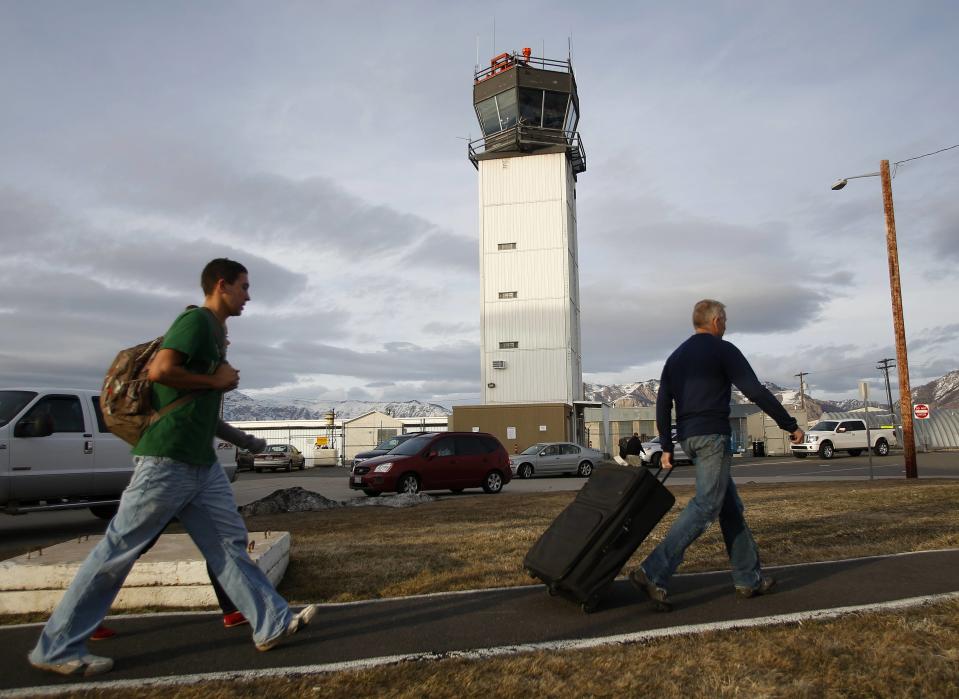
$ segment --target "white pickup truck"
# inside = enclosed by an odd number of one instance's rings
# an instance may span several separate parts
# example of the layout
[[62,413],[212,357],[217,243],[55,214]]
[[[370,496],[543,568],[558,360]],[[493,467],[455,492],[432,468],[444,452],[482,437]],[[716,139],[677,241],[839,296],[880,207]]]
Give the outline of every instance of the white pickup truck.
[[876,455],[884,456],[889,453],[890,445],[897,443],[895,432],[892,428],[870,428],[867,442],[867,431],[865,422],[860,419],[822,421],[806,432],[804,443],[791,445],[792,454],[798,458],[805,458],[811,454],[816,454],[823,459],[831,459],[836,451],[846,451],[852,456],[857,456],[867,449],[871,447]]
[[[120,495],[130,480],[133,468],[130,446],[110,432],[105,425],[99,407],[99,391],[78,389],[0,389],[0,507],[6,514],[23,514],[36,511],[87,508],[96,516],[108,519],[115,513]],[[214,440],[217,457],[231,481],[236,478],[235,447],[227,441]]]

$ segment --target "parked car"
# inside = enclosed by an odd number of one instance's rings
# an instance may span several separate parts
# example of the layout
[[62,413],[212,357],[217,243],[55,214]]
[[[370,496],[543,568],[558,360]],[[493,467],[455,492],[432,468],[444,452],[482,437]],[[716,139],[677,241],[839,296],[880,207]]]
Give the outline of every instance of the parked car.
[[414,494],[422,490],[448,489],[458,493],[467,488],[482,487],[486,493],[497,494],[512,477],[508,454],[500,442],[490,434],[477,432],[446,432],[442,433],[424,433],[401,443],[388,454],[368,459],[352,467],[349,479],[349,488],[361,490],[369,496],[376,496],[384,492],[393,492]]
[[846,451],[852,456],[859,456],[862,452],[871,448],[877,456],[888,456],[891,444],[897,444],[895,430],[889,427],[870,428],[867,433],[871,443],[867,441],[866,423],[860,419],[839,421],[835,420],[821,421],[805,433],[805,437],[803,443],[791,445],[791,452],[797,458],[805,458],[811,454],[816,454],[822,459],[831,459],[836,451]]
[[603,453],[593,449],[566,442],[540,443],[532,445],[519,454],[510,456],[510,464],[513,475],[524,479],[539,475],[576,474],[583,477],[589,477],[593,469],[604,457]]
[[259,473],[267,469],[275,471],[281,468],[290,473],[295,467],[301,470],[305,468],[305,456],[293,446],[288,444],[274,444],[268,446],[265,451],[254,456],[254,470]]
[[252,470],[254,466],[254,455],[248,450],[238,448],[236,454],[236,465],[237,471],[246,470]]
[[[659,468],[662,455],[662,449],[659,436],[658,436],[649,441],[642,443],[643,452],[641,455],[641,459],[644,465],[648,465],[654,468]],[[685,452],[674,434],[673,437],[673,463],[686,462],[691,462],[691,460]]]
[[[128,444],[110,432],[103,420],[98,390],[24,387],[0,390],[0,512],[16,515],[40,511],[87,508],[98,518],[109,519],[116,513],[122,491],[129,482],[134,469]],[[231,482],[236,479],[235,447],[225,440],[213,439],[213,446],[217,458]]]
[[373,449],[358,453],[354,457],[352,461],[353,466],[367,459],[384,455],[388,453],[404,442],[414,437],[430,433],[424,432],[413,432],[405,434],[397,435],[382,442]]

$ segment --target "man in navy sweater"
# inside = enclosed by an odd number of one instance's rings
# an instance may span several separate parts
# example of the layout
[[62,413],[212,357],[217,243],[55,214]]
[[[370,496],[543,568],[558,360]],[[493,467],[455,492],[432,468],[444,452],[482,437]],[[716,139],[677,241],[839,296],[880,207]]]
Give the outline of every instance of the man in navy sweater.
[[658,611],[671,611],[667,588],[670,578],[682,563],[685,550],[718,518],[732,566],[736,595],[746,598],[768,593],[776,583],[773,578],[762,574],[757,546],[743,516],[743,506],[731,476],[731,459],[729,411],[732,384],[788,432],[793,443],[803,442],[804,433],[775,397],[760,382],[742,353],[732,344],[722,339],[726,329],[726,307],[718,301],[707,299],[697,303],[693,312],[694,333],[669,356],[663,369],[656,407],[657,423],[662,449],[661,465],[666,469],[672,468],[673,446],[671,412],[675,401],[678,434],[685,452],[693,459],[696,469],[696,494],[677,519],[662,542],[630,576],[631,581],[652,600]]

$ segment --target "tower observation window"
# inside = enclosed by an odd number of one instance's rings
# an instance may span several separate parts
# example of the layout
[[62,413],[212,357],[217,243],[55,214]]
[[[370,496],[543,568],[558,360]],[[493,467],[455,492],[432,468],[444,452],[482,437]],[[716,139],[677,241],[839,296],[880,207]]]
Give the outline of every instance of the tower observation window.
[[519,93],[519,101],[520,123],[524,125],[533,126],[541,126],[543,106],[544,91],[528,88],[520,88]]
[[575,130],[578,122],[578,116],[575,103],[570,99],[564,130],[568,132]]
[[543,105],[543,120],[542,127],[561,130],[565,125],[567,106],[569,99],[569,94],[549,91],[545,91]]
[[493,96],[476,104],[476,112],[484,135],[489,135],[515,127],[518,117],[518,111],[516,89],[511,89]]

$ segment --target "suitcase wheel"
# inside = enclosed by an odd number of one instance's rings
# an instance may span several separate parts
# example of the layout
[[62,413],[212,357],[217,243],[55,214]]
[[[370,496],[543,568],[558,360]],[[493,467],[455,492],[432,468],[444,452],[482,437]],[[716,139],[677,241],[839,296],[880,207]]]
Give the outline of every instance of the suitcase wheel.
[[558,594],[558,590],[554,587],[550,585],[547,585],[546,588],[547,594],[550,596],[555,596]]
[[599,599],[594,598],[590,598],[582,603],[581,607],[583,612],[586,614],[590,614],[594,612],[598,606]]

